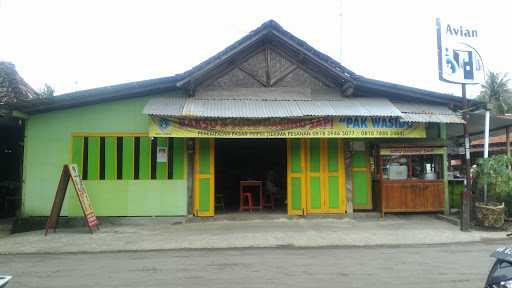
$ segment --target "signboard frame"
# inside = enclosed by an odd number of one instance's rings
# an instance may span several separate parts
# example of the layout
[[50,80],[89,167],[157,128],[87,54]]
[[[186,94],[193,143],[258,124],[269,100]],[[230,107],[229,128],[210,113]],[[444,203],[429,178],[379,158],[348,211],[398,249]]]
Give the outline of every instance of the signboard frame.
[[86,190],[78,171],[78,168],[76,164],[65,164],[63,167],[53,203],[51,212],[48,219],[44,235],[47,236],[49,230],[52,229],[55,233],[60,214],[67,190],[68,184],[71,179],[74,189],[76,193],[87,225],[91,233],[99,229],[99,223],[94,212]]
[[439,80],[445,82],[455,84],[468,84],[473,85],[480,84],[485,78],[485,68],[482,57],[477,49],[478,29],[469,29],[461,25],[450,25],[454,23],[443,22],[439,16],[436,20],[437,51],[438,63],[438,72]]

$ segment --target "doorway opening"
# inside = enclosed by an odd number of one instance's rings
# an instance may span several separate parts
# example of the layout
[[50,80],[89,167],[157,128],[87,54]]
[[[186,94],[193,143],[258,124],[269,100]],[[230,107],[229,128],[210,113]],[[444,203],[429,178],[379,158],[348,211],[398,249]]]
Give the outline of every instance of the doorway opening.
[[22,171],[23,149],[23,135],[24,127],[22,120],[4,117],[0,117],[0,204],[0,218],[14,217],[21,207]]
[[248,200],[250,196],[253,206],[260,207],[260,201],[263,201],[263,211],[286,213],[287,209],[287,185],[287,166],[286,139],[215,139],[215,213],[235,212],[240,211],[241,201],[241,186],[250,182],[249,184],[262,184],[263,199],[261,199],[258,186],[244,186],[243,191],[250,193],[243,201],[244,206],[248,205]]

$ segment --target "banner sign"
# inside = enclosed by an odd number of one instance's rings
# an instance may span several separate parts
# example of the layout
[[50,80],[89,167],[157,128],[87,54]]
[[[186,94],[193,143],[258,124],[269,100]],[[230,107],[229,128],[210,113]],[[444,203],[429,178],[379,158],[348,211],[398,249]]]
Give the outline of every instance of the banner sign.
[[483,81],[485,76],[483,62],[478,50],[479,31],[473,27],[464,26],[454,22],[443,21],[439,18],[436,19],[437,41],[439,75],[439,79],[445,82],[454,83],[477,84]]
[[381,148],[380,151],[380,155],[393,155],[397,156],[404,155],[420,155],[439,154],[443,154],[446,150],[446,148],[440,147],[398,147],[396,148]]
[[48,234],[48,230],[52,229],[55,231],[65,197],[69,181],[71,180],[80,203],[87,225],[92,233],[94,229],[99,230],[98,225],[99,223],[93,210],[87,192],[78,172],[78,168],[76,164],[65,164],[62,170],[60,179],[55,196],[51,212],[46,225],[45,236]]
[[324,117],[292,119],[270,119],[210,118],[174,118],[152,117],[150,122],[149,133],[151,137],[183,137],[218,138],[333,138],[426,138],[426,132],[424,123],[410,122],[403,122],[399,118],[381,117]]
[[81,178],[80,177],[78,172],[78,168],[76,164],[67,165],[70,171],[71,179],[73,183],[76,192],[82,208],[86,220],[89,227],[95,227],[98,223],[97,219],[94,212],[86,190]]

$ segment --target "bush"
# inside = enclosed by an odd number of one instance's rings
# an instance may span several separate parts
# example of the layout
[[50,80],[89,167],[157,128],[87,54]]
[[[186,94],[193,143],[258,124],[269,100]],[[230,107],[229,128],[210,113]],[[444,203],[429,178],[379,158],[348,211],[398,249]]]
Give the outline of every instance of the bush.
[[481,192],[486,184],[487,186],[487,194],[488,198],[483,200],[487,202],[491,201],[498,202],[505,202],[505,206],[507,211],[507,215],[512,215],[512,172],[510,168],[512,165],[512,157],[504,155],[491,156],[493,157],[479,159],[476,169],[475,174],[477,185]]

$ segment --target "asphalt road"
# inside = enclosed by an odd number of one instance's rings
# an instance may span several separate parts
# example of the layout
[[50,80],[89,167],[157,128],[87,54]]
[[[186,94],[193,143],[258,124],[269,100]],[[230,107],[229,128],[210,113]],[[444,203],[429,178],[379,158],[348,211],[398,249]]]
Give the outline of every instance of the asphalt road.
[[506,244],[507,242],[476,243],[424,246],[353,248],[313,248],[309,249],[289,248],[258,249],[193,250],[119,253],[41,255],[0,255],[0,273],[7,273],[14,276],[8,288],[23,287],[213,287],[385,287],[466,287],[482,287],[492,261],[489,255],[495,248]]

